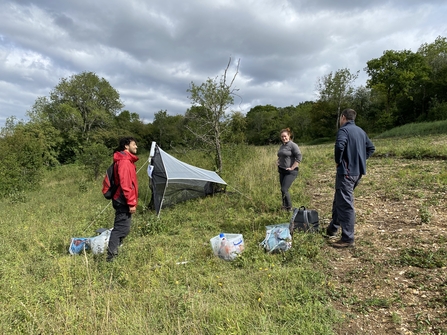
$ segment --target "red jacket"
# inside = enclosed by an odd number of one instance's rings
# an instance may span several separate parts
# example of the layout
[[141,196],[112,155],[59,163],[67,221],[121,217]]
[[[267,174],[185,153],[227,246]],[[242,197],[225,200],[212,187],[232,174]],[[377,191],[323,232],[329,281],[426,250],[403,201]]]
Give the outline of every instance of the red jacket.
[[120,152],[114,152],[113,158],[115,165],[114,175],[115,177],[115,183],[119,185],[113,199],[119,202],[124,202],[131,207],[137,206],[138,200],[138,183],[136,173],[136,169],[135,162],[138,161],[138,157],[134,155],[127,151],[122,151]]

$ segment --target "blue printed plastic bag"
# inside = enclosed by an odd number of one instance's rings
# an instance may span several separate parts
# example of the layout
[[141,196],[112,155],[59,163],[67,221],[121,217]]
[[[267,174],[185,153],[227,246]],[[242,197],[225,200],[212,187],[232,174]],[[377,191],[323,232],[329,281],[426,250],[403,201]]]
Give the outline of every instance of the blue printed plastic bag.
[[292,244],[292,239],[289,227],[289,223],[283,223],[285,224],[272,225],[266,226],[266,236],[264,240],[260,244],[268,253],[277,252],[285,251],[291,248]]
[[80,254],[83,250],[87,250],[90,248],[88,243],[89,238],[72,238],[71,241],[69,248],[69,252],[71,255]]

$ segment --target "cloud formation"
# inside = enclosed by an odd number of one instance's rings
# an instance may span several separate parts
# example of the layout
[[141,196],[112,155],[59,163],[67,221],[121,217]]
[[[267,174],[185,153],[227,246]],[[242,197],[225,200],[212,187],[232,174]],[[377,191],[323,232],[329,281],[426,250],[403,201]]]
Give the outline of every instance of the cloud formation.
[[234,109],[244,112],[257,105],[271,104],[278,107],[289,106],[316,99],[315,86],[318,78],[342,68],[347,68],[354,72],[361,70],[357,85],[364,85],[367,77],[363,70],[368,60],[380,57],[385,50],[416,50],[424,43],[431,43],[439,36],[447,36],[447,3],[442,0],[359,1],[305,0],[193,0],[187,1],[163,0],[93,1],[8,0],[0,2],[0,127],[10,115],[23,120],[38,97],[48,95],[61,79],[86,71],[91,71],[104,78],[118,91],[127,110],[138,113],[145,122],[152,122],[155,112],[166,109],[169,115],[182,114],[191,106],[187,91],[191,82],[200,84],[210,78],[221,76],[230,58],[232,62],[231,71],[235,71],[236,63],[240,59],[239,73],[234,83],[242,99],[236,99]]

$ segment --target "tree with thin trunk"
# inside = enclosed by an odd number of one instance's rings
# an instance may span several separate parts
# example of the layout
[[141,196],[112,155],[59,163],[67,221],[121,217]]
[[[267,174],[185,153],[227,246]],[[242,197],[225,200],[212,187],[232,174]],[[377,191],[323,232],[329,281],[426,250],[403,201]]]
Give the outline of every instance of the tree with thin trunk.
[[185,114],[186,127],[194,136],[207,150],[214,151],[216,168],[218,173],[222,173],[222,137],[228,124],[224,121],[228,118],[227,111],[234,102],[234,97],[238,90],[233,87],[234,82],[238,73],[240,60],[236,64],[236,69],[232,78],[228,83],[228,73],[231,63],[231,57],[222,76],[214,78],[208,78],[206,82],[198,85],[191,81],[190,88],[186,91],[190,94],[189,98],[193,105]]
[[359,71],[355,73],[351,73],[349,69],[346,68],[337,70],[334,74],[332,72],[324,76],[318,80],[317,85],[317,90],[319,93],[319,100],[327,102],[336,106],[337,110],[337,114],[336,129],[338,129],[338,120],[340,116],[342,106],[347,107],[347,102],[351,97],[354,91],[353,84],[358,77]]

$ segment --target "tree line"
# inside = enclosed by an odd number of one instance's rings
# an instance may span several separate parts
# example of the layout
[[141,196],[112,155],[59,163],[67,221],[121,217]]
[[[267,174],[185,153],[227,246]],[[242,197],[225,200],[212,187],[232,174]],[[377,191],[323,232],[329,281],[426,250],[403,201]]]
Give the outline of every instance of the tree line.
[[27,114],[29,121],[17,120],[13,117],[8,118],[5,125],[0,131],[0,142],[3,148],[0,154],[0,195],[18,191],[37,185],[43,168],[78,162],[88,167],[92,177],[98,177],[110,160],[112,150],[121,136],[132,136],[136,138],[140,149],[149,150],[152,140],[165,149],[180,148],[193,148],[209,151],[215,162],[216,171],[221,171],[222,163],[221,146],[229,144],[265,145],[279,143],[278,130],[287,127],[292,128],[295,142],[306,143],[321,139],[333,139],[337,130],[337,118],[344,108],[351,107],[359,113],[356,123],[373,135],[407,123],[442,120],[447,119],[447,39],[440,36],[431,43],[425,43],[415,52],[386,50],[381,57],[368,61],[363,69],[369,77],[365,85],[355,86],[359,73],[346,68],[337,70],[316,80],[317,100],[299,102],[294,106],[281,107],[269,105],[260,105],[252,108],[245,114],[230,110],[239,91],[234,87],[240,63],[238,61],[235,75],[229,76],[230,60],[222,76],[208,79],[202,84],[191,83],[187,91],[192,106],[182,115],[169,115],[167,109],[156,112],[152,123],[144,123],[138,114],[125,109],[118,92],[103,78],[99,78],[94,72],[85,72],[61,79],[48,96],[38,97]]

